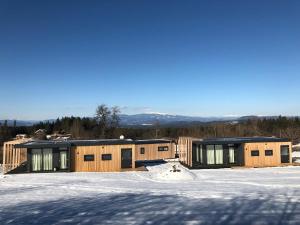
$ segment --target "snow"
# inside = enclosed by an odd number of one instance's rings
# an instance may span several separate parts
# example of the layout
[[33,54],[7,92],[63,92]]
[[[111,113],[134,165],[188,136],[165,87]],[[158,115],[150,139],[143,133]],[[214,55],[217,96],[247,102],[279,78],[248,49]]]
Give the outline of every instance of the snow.
[[[280,224],[299,224],[300,218],[300,167],[284,167],[247,169],[243,168],[231,169],[201,170],[189,170],[183,167],[177,162],[170,162],[162,164],[147,164],[148,171],[109,173],[51,173],[6,175],[0,178],[0,224],[15,224],[19,225],[40,224],[159,224]],[[179,172],[171,172],[174,164]]]

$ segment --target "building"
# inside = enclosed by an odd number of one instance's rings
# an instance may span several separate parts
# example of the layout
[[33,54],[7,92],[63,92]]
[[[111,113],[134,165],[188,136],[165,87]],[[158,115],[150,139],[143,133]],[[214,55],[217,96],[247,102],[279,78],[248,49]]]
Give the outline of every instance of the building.
[[203,139],[187,137],[180,137],[178,141],[179,157],[180,162],[190,168],[219,168],[239,166],[250,167],[264,167],[273,166],[290,165],[292,161],[291,158],[291,142],[284,138],[268,137],[249,137],[225,138]]
[[168,158],[174,158],[174,153],[175,145],[172,140],[162,139],[139,140],[123,139],[103,139],[99,140],[61,140],[57,141],[53,140],[47,140],[31,141],[13,146],[17,149],[26,149],[27,155],[27,172],[50,172],[63,171],[86,172],[107,172],[120,171],[130,169],[134,169],[137,161],[145,161],[160,160]]

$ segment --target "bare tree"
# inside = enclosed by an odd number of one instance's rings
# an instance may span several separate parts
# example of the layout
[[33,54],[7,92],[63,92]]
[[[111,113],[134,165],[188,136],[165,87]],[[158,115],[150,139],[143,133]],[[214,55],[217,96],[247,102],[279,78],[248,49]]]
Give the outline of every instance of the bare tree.
[[105,134],[107,129],[109,125],[109,120],[111,113],[111,112],[108,107],[104,104],[102,104],[97,107],[96,112],[95,118],[101,131],[101,137],[104,138],[105,138]]
[[117,128],[119,126],[120,120],[120,114],[119,116],[120,112],[121,112],[119,107],[117,106],[115,106],[111,108],[111,127],[113,128]]

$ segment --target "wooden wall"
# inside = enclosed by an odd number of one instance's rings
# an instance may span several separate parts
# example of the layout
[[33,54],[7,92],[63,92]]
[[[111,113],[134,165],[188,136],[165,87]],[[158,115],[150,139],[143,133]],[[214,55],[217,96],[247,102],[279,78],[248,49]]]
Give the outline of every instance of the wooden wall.
[[[175,158],[175,144],[171,142],[170,143],[166,143],[150,144],[136,144],[135,147],[135,152],[136,160],[158,160],[171,158]],[[168,147],[168,151],[158,151],[158,147],[163,147],[166,146]],[[145,149],[145,153],[143,154],[142,155],[140,149],[143,148]]]
[[188,166],[192,167],[192,144],[193,140],[197,140],[195,138],[189,137],[179,137],[178,141],[178,145],[179,161],[184,164]]
[[23,163],[27,161],[27,149],[21,148],[14,148],[14,145],[17,144],[23,143],[29,141],[30,139],[25,138],[23,139],[19,139],[11,141],[5,142],[4,141],[3,150],[3,173],[6,173],[18,167]]
[[[281,163],[281,157],[280,146],[283,145],[287,145],[289,146],[290,154],[290,162],[292,162],[291,154],[292,152],[291,142],[268,142],[266,143],[245,143],[244,146],[244,152],[245,166],[248,167],[258,167],[275,166],[286,165]],[[265,156],[265,150],[273,150],[273,156]],[[251,156],[251,151],[254,150],[259,150],[259,156]]]
[[[121,148],[132,148],[132,168],[135,168],[135,146],[129,144],[127,145],[114,145],[92,146],[77,146],[71,148],[71,170],[77,172],[110,172],[121,171]],[[94,154],[94,161],[84,161],[84,156],[89,154]],[[102,154],[112,154],[112,160],[102,160],[101,157]]]

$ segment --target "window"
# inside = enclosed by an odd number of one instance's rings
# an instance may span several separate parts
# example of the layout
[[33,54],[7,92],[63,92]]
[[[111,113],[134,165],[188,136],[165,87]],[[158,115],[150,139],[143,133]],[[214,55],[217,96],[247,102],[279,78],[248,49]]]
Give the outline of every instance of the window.
[[193,158],[194,162],[201,163],[203,163],[202,158],[202,145],[194,145],[193,148]]
[[60,169],[67,169],[67,151],[60,151]]
[[32,171],[41,171],[42,167],[42,150],[40,149],[32,149],[31,163],[32,165]]
[[235,163],[236,162],[235,157],[235,151],[234,147],[229,147],[229,163]]
[[158,146],[158,151],[168,151],[168,146],[160,146],[159,148]]
[[207,164],[215,164],[214,149],[214,145],[208,145],[206,146],[207,150]]
[[112,160],[112,155],[110,154],[103,154],[101,155],[102,159],[103,160]]
[[223,146],[221,145],[215,145],[215,163],[218,164],[223,164]]
[[94,161],[94,155],[90,154],[88,155],[84,155],[84,161]]
[[252,150],[251,152],[251,156],[259,156],[259,150]]
[[53,170],[53,156],[52,149],[43,149],[43,168],[46,172],[47,171]]
[[140,149],[140,154],[145,154],[145,149],[146,148],[142,147]]
[[273,150],[265,150],[265,156],[273,156]]
[[207,156],[207,163],[208,165],[215,164],[223,164],[223,146],[221,145],[208,145],[206,146],[207,152],[206,150]]

